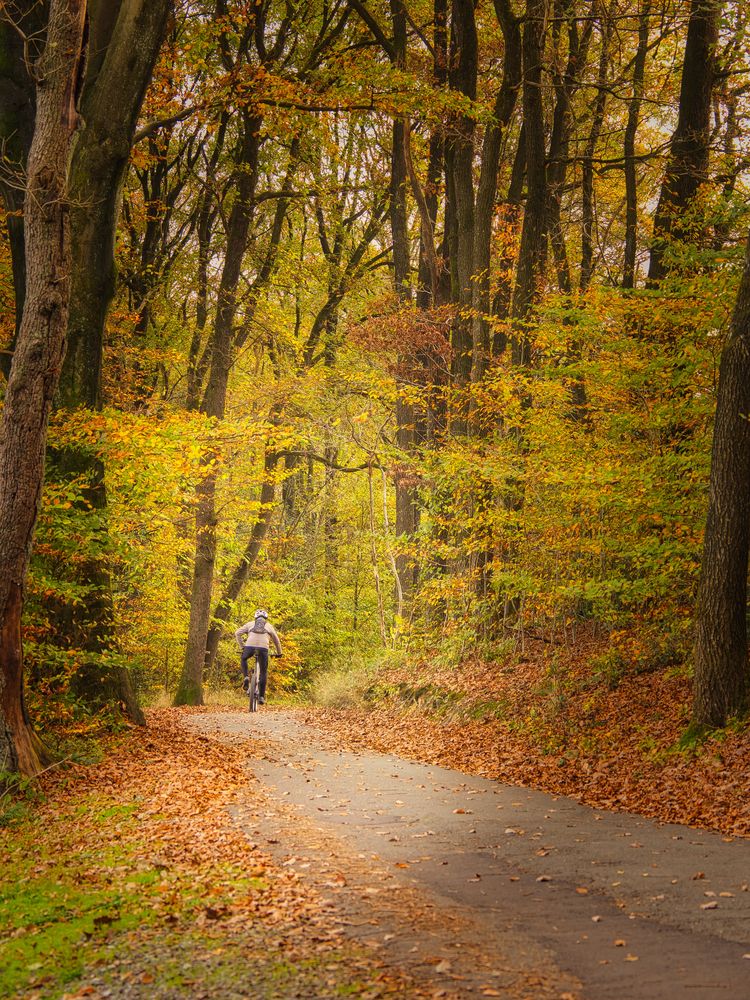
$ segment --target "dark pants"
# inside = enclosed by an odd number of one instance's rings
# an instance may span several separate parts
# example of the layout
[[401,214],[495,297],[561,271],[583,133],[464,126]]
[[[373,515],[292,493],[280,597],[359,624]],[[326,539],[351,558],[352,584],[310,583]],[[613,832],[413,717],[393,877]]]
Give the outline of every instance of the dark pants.
[[242,652],[241,665],[244,678],[249,676],[248,660],[254,658],[257,652],[260,670],[260,675],[259,696],[264,699],[266,689],[269,651],[265,648],[249,646],[245,646]]

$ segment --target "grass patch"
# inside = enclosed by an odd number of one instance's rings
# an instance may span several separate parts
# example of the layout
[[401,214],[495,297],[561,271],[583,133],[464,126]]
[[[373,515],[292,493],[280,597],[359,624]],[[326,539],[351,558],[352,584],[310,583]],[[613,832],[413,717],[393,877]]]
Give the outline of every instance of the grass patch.
[[[56,817],[44,832],[29,818],[13,827],[13,847],[2,850],[3,880],[0,898],[0,997],[12,997],[24,989],[42,986],[51,992],[77,977],[100,944],[113,933],[150,923],[154,918],[152,890],[159,877],[159,871],[141,866],[137,854],[137,843],[126,843],[126,836],[138,822],[133,818],[137,805],[124,806],[90,799]],[[90,835],[81,839],[81,823],[101,831],[100,847],[91,843]]]
[[247,894],[266,887],[263,879],[247,877],[241,868],[218,863],[214,875],[202,871],[198,881],[187,871],[174,871],[167,862],[158,860],[159,844],[143,842],[139,834],[139,801],[119,802],[95,794],[59,813],[41,830],[31,817],[15,824],[0,855],[3,872],[0,909],[0,998],[16,997],[27,990],[44,989],[44,996],[54,997],[101,959],[114,937],[164,924],[190,922],[203,914],[217,912],[228,903],[222,896],[206,901],[206,885],[231,884],[231,894]]
[[316,675],[311,683],[308,693],[310,699],[313,703],[322,707],[338,709],[360,707],[368,701],[368,693],[372,687],[376,672],[374,665],[360,664],[339,665]]

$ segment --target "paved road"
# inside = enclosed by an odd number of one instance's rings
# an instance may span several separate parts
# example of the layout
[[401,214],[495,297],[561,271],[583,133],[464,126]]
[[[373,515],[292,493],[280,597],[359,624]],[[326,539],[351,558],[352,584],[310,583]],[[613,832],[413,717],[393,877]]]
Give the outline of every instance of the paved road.
[[[326,737],[280,712],[263,712],[253,716],[237,713],[191,717],[190,723],[208,731],[259,736],[269,741],[265,758],[251,761],[252,769],[278,799],[331,835],[344,851],[355,851],[387,869],[400,885],[424,891],[437,907],[447,906],[466,914],[489,951],[508,942],[530,962],[540,955],[558,972],[561,986],[575,980],[582,985],[572,995],[595,1000],[750,999],[750,842],[676,825],[661,825],[634,815],[601,812],[567,799],[374,753],[355,754],[326,748]],[[287,823],[279,848],[286,857],[301,849]],[[467,985],[460,995],[488,995],[485,990]]]

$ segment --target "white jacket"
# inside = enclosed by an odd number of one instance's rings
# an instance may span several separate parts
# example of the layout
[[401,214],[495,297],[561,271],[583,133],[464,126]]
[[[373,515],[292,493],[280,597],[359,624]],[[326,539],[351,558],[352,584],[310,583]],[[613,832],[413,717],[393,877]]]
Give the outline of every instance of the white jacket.
[[[238,643],[239,648],[243,650],[243,645],[247,647],[269,649],[269,639],[272,639],[278,655],[282,655],[282,649],[278,634],[273,626],[270,622],[266,621],[264,633],[253,632],[254,620],[245,624],[235,632],[235,637]],[[241,638],[244,634],[246,637],[244,644]]]

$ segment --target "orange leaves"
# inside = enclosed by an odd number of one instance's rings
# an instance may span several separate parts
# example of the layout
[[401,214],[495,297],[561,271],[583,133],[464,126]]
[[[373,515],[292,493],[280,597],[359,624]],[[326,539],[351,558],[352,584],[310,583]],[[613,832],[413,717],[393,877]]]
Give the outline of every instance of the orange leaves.
[[389,371],[398,378],[422,384],[441,379],[440,373],[445,371],[451,357],[450,336],[450,327],[454,317],[454,309],[448,306],[426,310],[399,307],[395,299],[387,299],[373,305],[372,310],[374,314],[371,318],[349,328],[349,339],[360,348],[374,353],[388,365]]

